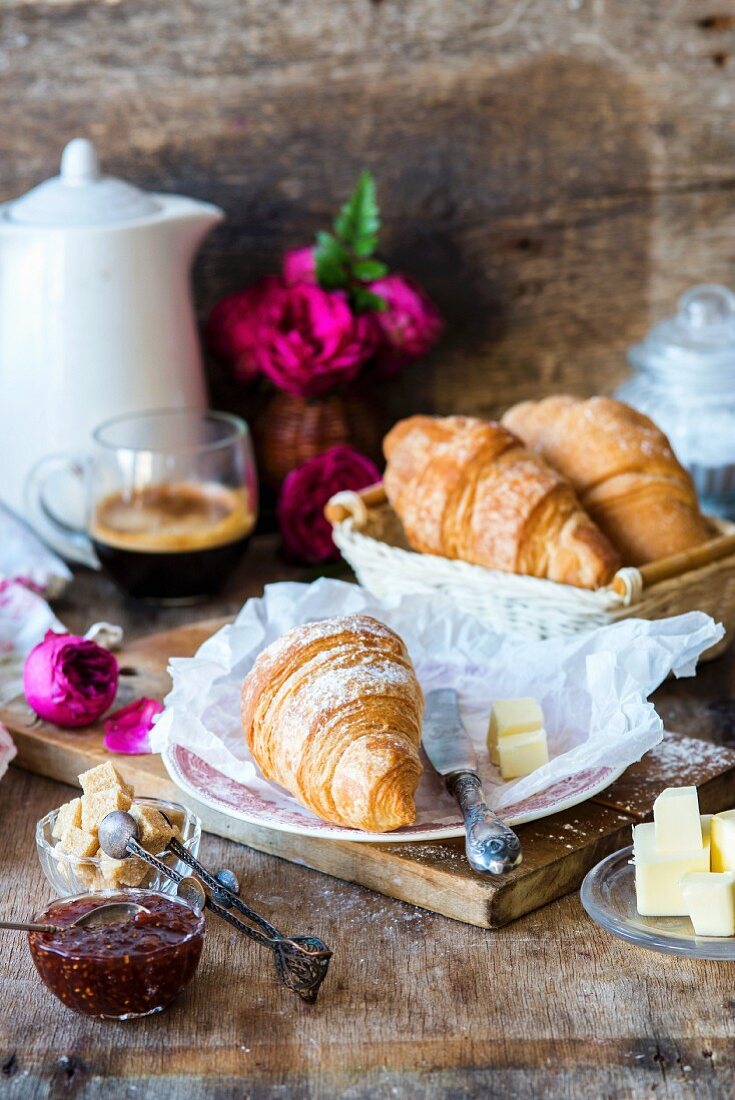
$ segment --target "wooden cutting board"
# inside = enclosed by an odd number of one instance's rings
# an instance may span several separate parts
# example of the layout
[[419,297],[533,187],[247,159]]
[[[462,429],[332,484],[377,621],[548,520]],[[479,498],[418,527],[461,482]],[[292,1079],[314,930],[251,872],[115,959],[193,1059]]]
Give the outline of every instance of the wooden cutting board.
[[[202,817],[204,830],[470,924],[494,929],[579,887],[586,872],[603,856],[630,843],[632,824],[650,817],[654,798],[666,786],[693,784],[698,786],[702,813],[731,808],[735,800],[735,750],[668,733],[664,741],[600,795],[568,811],[519,827],[525,859],[518,869],[499,881],[472,872],[463,855],[463,839],[397,844],[360,844],[300,837],[235,821],[181,793],[169,778],[158,756],[115,757],[116,766],[138,794],[184,801]],[[0,719],[12,732],[18,749],[17,766],[76,786],[76,775],[109,757],[103,748],[101,727],[66,732],[37,720],[21,697],[0,709]],[[137,641],[120,654],[121,687],[118,699],[120,706],[142,695],[163,698],[171,685],[166,670],[169,657],[190,655],[225,620],[212,620]],[[206,864],[206,842],[201,853]]]

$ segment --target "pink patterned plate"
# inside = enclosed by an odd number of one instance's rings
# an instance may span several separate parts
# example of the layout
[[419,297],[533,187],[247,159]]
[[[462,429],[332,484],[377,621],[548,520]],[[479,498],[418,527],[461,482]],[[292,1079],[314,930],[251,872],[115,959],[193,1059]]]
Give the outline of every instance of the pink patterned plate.
[[[459,813],[454,821],[431,821],[425,812],[416,823],[388,833],[371,833],[336,826],[320,820],[292,799],[285,800],[276,787],[272,800],[217,771],[197,755],[180,745],[169,745],[161,757],[173,781],[184,791],[205,805],[235,819],[263,827],[304,836],[339,840],[392,843],[414,841],[429,841],[461,836],[465,833]],[[573,774],[533,796],[504,808],[502,812],[503,818],[512,826],[536,820],[570,808],[596,795],[621,775],[625,768],[598,767]]]

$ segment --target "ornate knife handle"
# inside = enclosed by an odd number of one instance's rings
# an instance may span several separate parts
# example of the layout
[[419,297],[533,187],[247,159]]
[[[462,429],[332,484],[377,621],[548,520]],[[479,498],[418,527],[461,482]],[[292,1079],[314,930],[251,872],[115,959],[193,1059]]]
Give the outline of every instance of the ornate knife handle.
[[447,789],[457,800],[463,815],[466,831],[466,856],[472,868],[477,872],[501,875],[518,866],[522,859],[521,846],[517,835],[487,806],[479,777],[474,772],[457,772],[447,777]]

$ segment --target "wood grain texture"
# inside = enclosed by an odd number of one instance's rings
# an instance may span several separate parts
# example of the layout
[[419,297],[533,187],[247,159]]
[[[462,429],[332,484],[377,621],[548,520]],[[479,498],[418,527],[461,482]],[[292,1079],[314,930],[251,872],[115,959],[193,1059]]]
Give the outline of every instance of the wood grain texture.
[[[569,896],[494,932],[461,924],[208,835],[201,850],[214,865],[239,867],[247,897],[284,923],[302,928],[305,921],[335,949],[333,966],[317,1007],[308,1010],[278,986],[256,948],[212,921],[199,977],[180,1001],[159,1017],[119,1026],[85,1020],[58,1007],[42,990],[21,936],[5,938],[0,977],[0,1093],[4,1100],[151,1098],[155,1100],[318,1100],[322,1098],[428,1100],[481,1097],[493,1100],[619,1100],[624,1097],[676,1100],[730,1100],[735,1062],[735,1019],[730,966],[682,960],[635,950],[589,923],[575,896]],[[50,807],[69,797],[70,788],[13,768],[0,784],[1,909],[18,917],[44,904],[49,896],[32,846],[35,821]],[[656,706],[668,725],[717,743],[735,743],[735,655],[732,651],[689,679],[667,682],[655,695]],[[191,622],[192,609],[152,610],[123,600],[106,580],[81,570],[57,612],[72,629],[82,630],[102,614],[125,625],[130,638]],[[223,597],[195,610],[198,617],[230,614],[266,581],[298,577],[277,560],[272,539],[258,539]]]
[[[701,0],[639,0],[634,4],[584,2],[550,5],[544,0],[381,0],[313,0],[307,6],[291,0],[179,0],[5,0],[0,39],[0,198],[9,198],[56,170],[62,141],[80,131],[97,140],[108,168],[153,188],[186,192],[221,203],[229,218],[206,243],[196,277],[198,308],[203,315],[218,296],[277,266],[282,249],[308,241],[344,198],[363,164],[377,175],[385,218],[384,251],[397,266],[424,280],[450,325],[443,346],[381,395],[393,413],[417,411],[496,413],[513,401],[563,388],[582,393],[608,389],[625,374],[624,349],[694,281],[729,280],[735,257],[733,3],[712,7]],[[247,410],[251,402],[214,371],[215,399]]]

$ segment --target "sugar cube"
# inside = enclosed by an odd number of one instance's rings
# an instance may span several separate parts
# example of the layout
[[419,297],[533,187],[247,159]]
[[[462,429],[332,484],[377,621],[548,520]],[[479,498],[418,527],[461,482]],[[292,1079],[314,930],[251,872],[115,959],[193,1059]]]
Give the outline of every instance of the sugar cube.
[[134,887],[142,885],[151,869],[141,860],[131,857],[125,860],[118,860],[104,857],[100,862],[100,868],[103,880],[107,887],[129,886]]
[[90,857],[96,854],[98,850],[98,841],[96,835],[72,825],[64,834],[59,846],[63,852],[82,858]]
[[83,773],[78,778],[85,795],[93,794],[97,792],[111,788],[117,788],[123,791],[132,801],[133,795],[133,790],[122,778],[115,767],[111,762],[107,761]]
[[56,820],[52,829],[52,836],[57,839],[61,839],[68,830],[72,827],[81,828],[82,822],[81,817],[82,807],[80,798],[76,797],[69,802],[62,805],[59,809],[57,815]]
[[103,818],[109,813],[116,810],[129,811],[131,806],[131,799],[128,794],[118,788],[108,788],[84,794],[81,800],[82,804],[82,828],[86,831],[96,834]]
[[167,846],[174,833],[173,829],[167,822],[159,811],[153,807],[134,803],[130,812],[139,825],[140,833],[139,843],[154,855],[162,852]]

